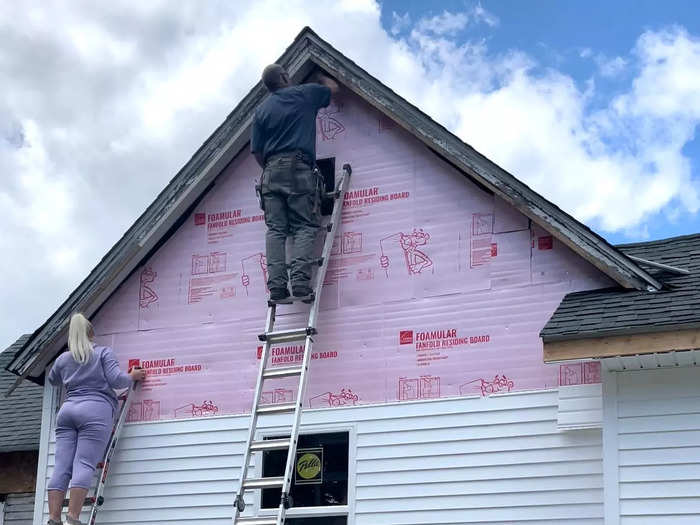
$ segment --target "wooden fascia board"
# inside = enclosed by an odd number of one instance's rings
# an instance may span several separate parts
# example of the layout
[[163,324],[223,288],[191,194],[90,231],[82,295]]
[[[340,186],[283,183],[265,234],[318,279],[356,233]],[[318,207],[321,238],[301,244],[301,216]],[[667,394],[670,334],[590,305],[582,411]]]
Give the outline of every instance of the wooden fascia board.
[[544,342],[543,347],[544,363],[561,361],[585,359],[629,356],[642,354],[663,353],[700,348],[700,329],[693,329],[689,330],[674,330],[625,335],[621,335],[593,338]]

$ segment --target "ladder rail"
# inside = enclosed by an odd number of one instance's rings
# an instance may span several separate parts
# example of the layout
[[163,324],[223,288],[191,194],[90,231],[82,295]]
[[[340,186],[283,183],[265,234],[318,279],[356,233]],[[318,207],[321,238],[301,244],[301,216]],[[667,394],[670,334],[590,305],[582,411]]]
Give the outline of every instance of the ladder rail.
[[[234,524],[242,510],[244,494],[244,484],[247,477],[248,470],[251,457],[251,446],[255,438],[255,434],[257,429],[258,411],[264,380],[264,374],[270,353],[271,345],[270,341],[264,341],[263,347],[256,384],[253,397],[253,404],[251,414],[251,419],[246,440],[245,450],[239,480],[239,487],[235,497],[234,510]],[[267,309],[265,332],[267,333],[273,330],[275,322],[276,312],[276,305],[270,305]]]
[[322,251],[322,263],[317,272],[315,286],[315,298],[310,310],[308,326],[312,328],[316,328],[322,289],[326,274],[330,257],[333,242],[340,223],[345,194],[349,185],[352,170],[349,164],[343,164],[343,174],[338,186],[339,197],[336,201],[330,218],[331,226],[330,232],[327,232],[326,237]]
[[115,453],[122,429],[127,417],[134,393],[139,385],[137,381],[130,386],[120,409],[118,417],[114,425],[111,438],[104,455],[102,463],[102,468],[99,475],[97,484],[94,489],[94,493],[90,514],[88,521],[88,525],[95,525],[97,514],[103,503],[103,495],[109,471],[112,458]]
[[307,377],[309,369],[310,355],[311,357],[313,346],[313,339],[309,335],[306,340],[301,373],[297,398],[297,404],[294,415],[290,437],[290,444],[288,451],[284,475],[284,483],[282,487],[281,500],[278,509],[278,523],[284,523],[287,508],[292,505],[289,501],[289,495],[294,468],[296,461],[296,452],[298,443],[300,422],[307,383]]

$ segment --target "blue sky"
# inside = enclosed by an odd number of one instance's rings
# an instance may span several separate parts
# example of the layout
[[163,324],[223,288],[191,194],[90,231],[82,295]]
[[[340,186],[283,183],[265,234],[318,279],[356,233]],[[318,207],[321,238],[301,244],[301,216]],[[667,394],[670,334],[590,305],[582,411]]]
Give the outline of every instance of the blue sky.
[[[487,42],[489,54],[494,55],[516,49],[525,52],[537,61],[537,71],[553,68],[570,76],[583,91],[591,78],[595,79],[596,91],[588,110],[607,106],[613,97],[628,90],[639,67],[629,57],[640,35],[646,31],[653,31],[680,25],[696,38],[700,38],[700,2],[689,0],[674,0],[662,2],[653,0],[618,0],[614,1],[588,0],[584,2],[556,0],[521,1],[517,0],[483,0],[479,3],[462,0],[449,0],[438,2],[427,2],[419,0],[382,0],[381,24],[389,31],[395,23],[395,16],[408,14],[412,20],[439,15],[445,11],[456,13],[479,5],[497,17],[499,23],[493,27],[486,24],[470,25],[456,35],[456,39],[462,42],[483,40]],[[638,231],[607,231],[594,221],[587,223],[613,243],[632,242],[700,232],[700,213],[681,213],[672,220],[661,212],[649,215],[644,221],[644,234],[639,236]],[[611,59],[621,57],[630,60],[626,68],[611,78],[601,75],[596,61],[597,57]],[[690,159],[694,181],[700,186],[700,139],[696,138],[685,145],[682,152]],[[398,35],[410,32],[412,28],[406,27]]]

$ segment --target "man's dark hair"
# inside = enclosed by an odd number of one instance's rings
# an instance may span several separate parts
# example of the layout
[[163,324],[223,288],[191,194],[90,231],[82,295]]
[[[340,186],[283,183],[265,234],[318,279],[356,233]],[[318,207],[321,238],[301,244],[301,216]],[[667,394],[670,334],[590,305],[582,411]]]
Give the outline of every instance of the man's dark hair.
[[287,85],[288,83],[288,76],[286,71],[280,64],[271,64],[264,69],[262,75],[262,80],[267,89],[271,92]]

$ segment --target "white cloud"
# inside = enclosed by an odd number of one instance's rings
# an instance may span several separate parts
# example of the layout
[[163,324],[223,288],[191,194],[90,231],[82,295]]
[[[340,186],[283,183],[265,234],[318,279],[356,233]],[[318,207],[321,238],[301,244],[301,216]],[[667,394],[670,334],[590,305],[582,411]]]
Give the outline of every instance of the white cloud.
[[[492,27],[499,25],[499,20],[497,16],[483,8],[481,4],[477,4],[472,7],[462,11],[454,13],[446,10],[437,15],[424,17],[419,20],[416,25],[415,30],[421,33],[442,36],[453,36],[467,28],[469,23],[476,24],[482,22]],[[405,22],[404,18],[399,18],[394,12],[394,21]],[[398,30],[396,33],[392,30],[393,35],[398,34]]]
[[470,12],[473,18],[478,21],[482,21],[488,25],[492,27],[498,26],[500,22],[497,16],[483,8],[480,3],[471,8]]
[[411,18],[409,13],[407,12],[402,15],[397,14],[396,12],[392,12],[392,23],[390,31],[393,36],[396,36],[403,31],[411,26]]
[[600,74],[604,77],[612,78],[618,75],[624,70],[628,63],[626,60],[619,56],[609,59],[600,54],[596,60],[599,67]]
[[453,35],[465,28],[469,20],[467,14],[463,12],[453,13],[444,10],[441,14],[428,18],[423,18],[419,20],[416,29],[421,32],[430,33],[437,35]]
[[554,70],[534,75],[534,60],[522,51],[492,54],[485,41],[464,41],[454,36],[472,23],[498,24],[498,19],[478,6],[456,14],[446,12],[412,24],[409,16],[393,18],[403,28],[394,37],[381,26],[379,5],[371,0],[322,3],[299,0],[264,0],[232,3],[168,2],[66,2],[39,0],[33,3],[0,2],[0,77],[6,79],[0,97],[0,202],[5,220],[0,240],[3,295],[0,304],[0,347],[40,324],[92,268],[258,79],[262,67],[280,55],[304,25],[309,25],[352,59],[484,153],[580,219],[612,231],[644,232],[644,219],[657,212],[697,211],[698,199],[688,161],[682,152],[700,120],[699,41],[680,28],[642,34],[632,55],[620,57],[636,75],[628,90],[595,113],[590,108],[596,85],[580,90],[569,76]]

